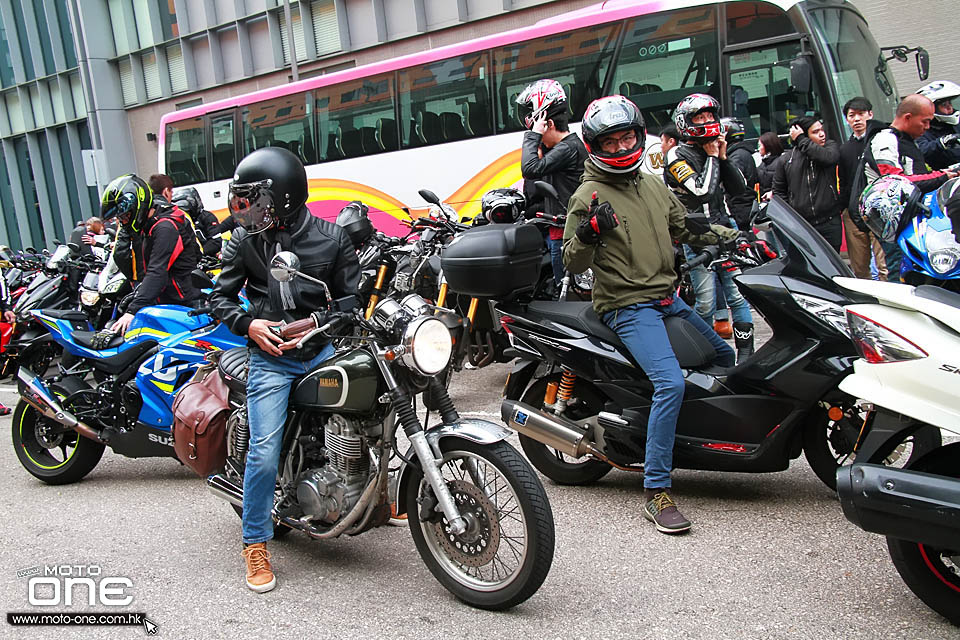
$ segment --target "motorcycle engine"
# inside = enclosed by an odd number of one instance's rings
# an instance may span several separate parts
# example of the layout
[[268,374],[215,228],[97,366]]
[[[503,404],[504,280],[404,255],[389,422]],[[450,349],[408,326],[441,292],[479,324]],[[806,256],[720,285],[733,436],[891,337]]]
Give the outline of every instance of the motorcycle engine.
[[297,500],[305,515],[311,519],[329,523],[335,523],[356,504],[366,484],[370,470],[370,460],[367,443],[360,433],[360,424],[340,415],[332,415],[324,426],[324,444],[328,462],[322,467],[307,470],[300,475],[297,482]]

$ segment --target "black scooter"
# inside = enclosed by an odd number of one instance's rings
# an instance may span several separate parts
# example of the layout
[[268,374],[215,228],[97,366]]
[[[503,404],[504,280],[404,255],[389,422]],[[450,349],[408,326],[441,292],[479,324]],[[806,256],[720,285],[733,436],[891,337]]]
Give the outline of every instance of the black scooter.
[[[780,198],[774,198],[766,210],[782,250],[781,257],[746,271],[736,279],[741,292],[770,325],[774,336],[748,359],[730,369],[712,365],[716,353],[708,341],[683,318],[670,318],[664,323],[687,382],[678,422],[673,465],[678,468],[744,472],[782,471],[803,451],[820,480],[834,489],[837,467],[848,462],[866,428],[854,399],[836,389],[855,359],[842,306],[852,303],[851,294],[832,283],[832,277],[851,274],[848,266],[814,229]],[[519,432],[523,450],[537,469],[557,483],[578,485],[596,481],[614,468],[641,471],[653,387],[614,332],[601,322],[589,303],[534,302],[497,304],[500,321],[509,332],[517,362],[505,385],[501,413],[507,425]],[[926,432],[915,433],[912,454],[925,450]],[[704,253],[697,260],[708,260],[716,254]]]

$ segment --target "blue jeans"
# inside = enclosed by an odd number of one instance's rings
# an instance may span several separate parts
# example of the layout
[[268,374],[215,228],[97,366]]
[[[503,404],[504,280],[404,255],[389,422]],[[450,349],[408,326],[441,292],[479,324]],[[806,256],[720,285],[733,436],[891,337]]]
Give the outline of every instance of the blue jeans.
[[[689,271],[695,295],[695,306],[697,314],[708,324],[712,324],[716,311],[716,294],[715,283],[718,278],[734,323],[752,323],[753,321],[749,305],[740,293],[733,279],[736,275],[740,274],[739,268],[733,272],[721,270],[715,274],[713,270],[701,265]],[[693,259],[698,253],[685,244],[684,250],[687,260]]]
[[562,257],[563,239],[551,239],[547,237],[547,244],[550,250],[552,266],[555,283],[559,287],[565,272],[565,268],[563,264]]
[[250,439],[243,483],[242,537],[245,544],[265,542],[273,538],[273,525],[271,514],[275,498],[275,487],[279,466],[284,427],[286,421],[288,400],[293,382],[333,355],[333,344],[329,344],[312,360],[302,361],[289,357],[273,357],[255,348],[250,348],[250,361],[247,382],[247,403]]
[[710,341],[717,353],[716,364],[726,367],[735,365],[735,352],[686,304],[676,295],[670,304],[662,306],[656,302],[636,304],[605,313],[602,318],[605,324],[615,331],[653,385],[654,391],[647,427],[644,473],[644,487],[650,489],[671,487],[672,456],[678,416],[683,399],[685,382],[679,364],[669,341],[663,319],[670,316],[678,316],[688,321]]

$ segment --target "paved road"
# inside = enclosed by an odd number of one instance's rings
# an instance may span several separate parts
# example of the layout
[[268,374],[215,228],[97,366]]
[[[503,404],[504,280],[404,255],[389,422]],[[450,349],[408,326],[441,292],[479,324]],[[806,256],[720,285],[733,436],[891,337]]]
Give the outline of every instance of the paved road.
[[[297,533],[271,546],[281,585],[272,594],[255,595],[243,586],[238,519],[230,507],[207,493],[201,481],[172,460],[130,460],[107,452],[99,467],[78,485],[45,487],[22,470],[5,435],[0,450],[0,540],[0,600],[2,611],[38,611],[27,604],[27,578],[17,578],[16,571],[43,564],[97,564],[106,575],[129,577],[135,601],[123,610],[146,612],[166,638],[296,637],[341,638],[537,637],[542,638],[948,638],[960,633],[914,598],[897,576],[880,538],[855,529],[844,520],[835,498],[800,459],[783,473],[760,475],[676,471],[675,495],[696,526],[690,535],[674,539],[657,533],[640,515],[641,478],[616,470],[592,488],[568,488],[545,483],[558,527],[555,565],[541,590],[526,603],[505,614],[476,611],[457,602],[436,582],[419,559],[406,529],[387,527],[350,539],[316,543]],[[453,383],[453,397],[463,412],[486,417],[498,416],[498,395],[507,369],[495,367],[461,374]],[[143,636],[143,629],[122,628],[26,629],[3,626],[0,638],[118,638]],[[8,388],[0,390],[0,401],[13,400]],[[3,418],[0,427],[7,433],[11,419]]]

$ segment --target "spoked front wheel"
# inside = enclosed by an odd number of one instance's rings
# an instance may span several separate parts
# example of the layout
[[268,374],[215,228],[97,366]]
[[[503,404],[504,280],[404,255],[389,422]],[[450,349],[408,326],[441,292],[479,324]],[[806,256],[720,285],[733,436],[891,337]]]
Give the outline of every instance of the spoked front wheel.
[[460,439],[446,439],[440,444],[443,455],[440,471],[462,516],[467,522],[467,530],[455,535],[440,511],[432,508],[437,502],[429,483],[420,475],[407,484],[407,504],[411,506],[409,522],[411,534],[420,555],[438,581],[458,598],[468,604],[482,609],[503,610],[523,602],[537,591],[548,574],[554,554],[555,534],[552,511],[545,492],[534,471],[516,450],[506,442],[484,445]]

